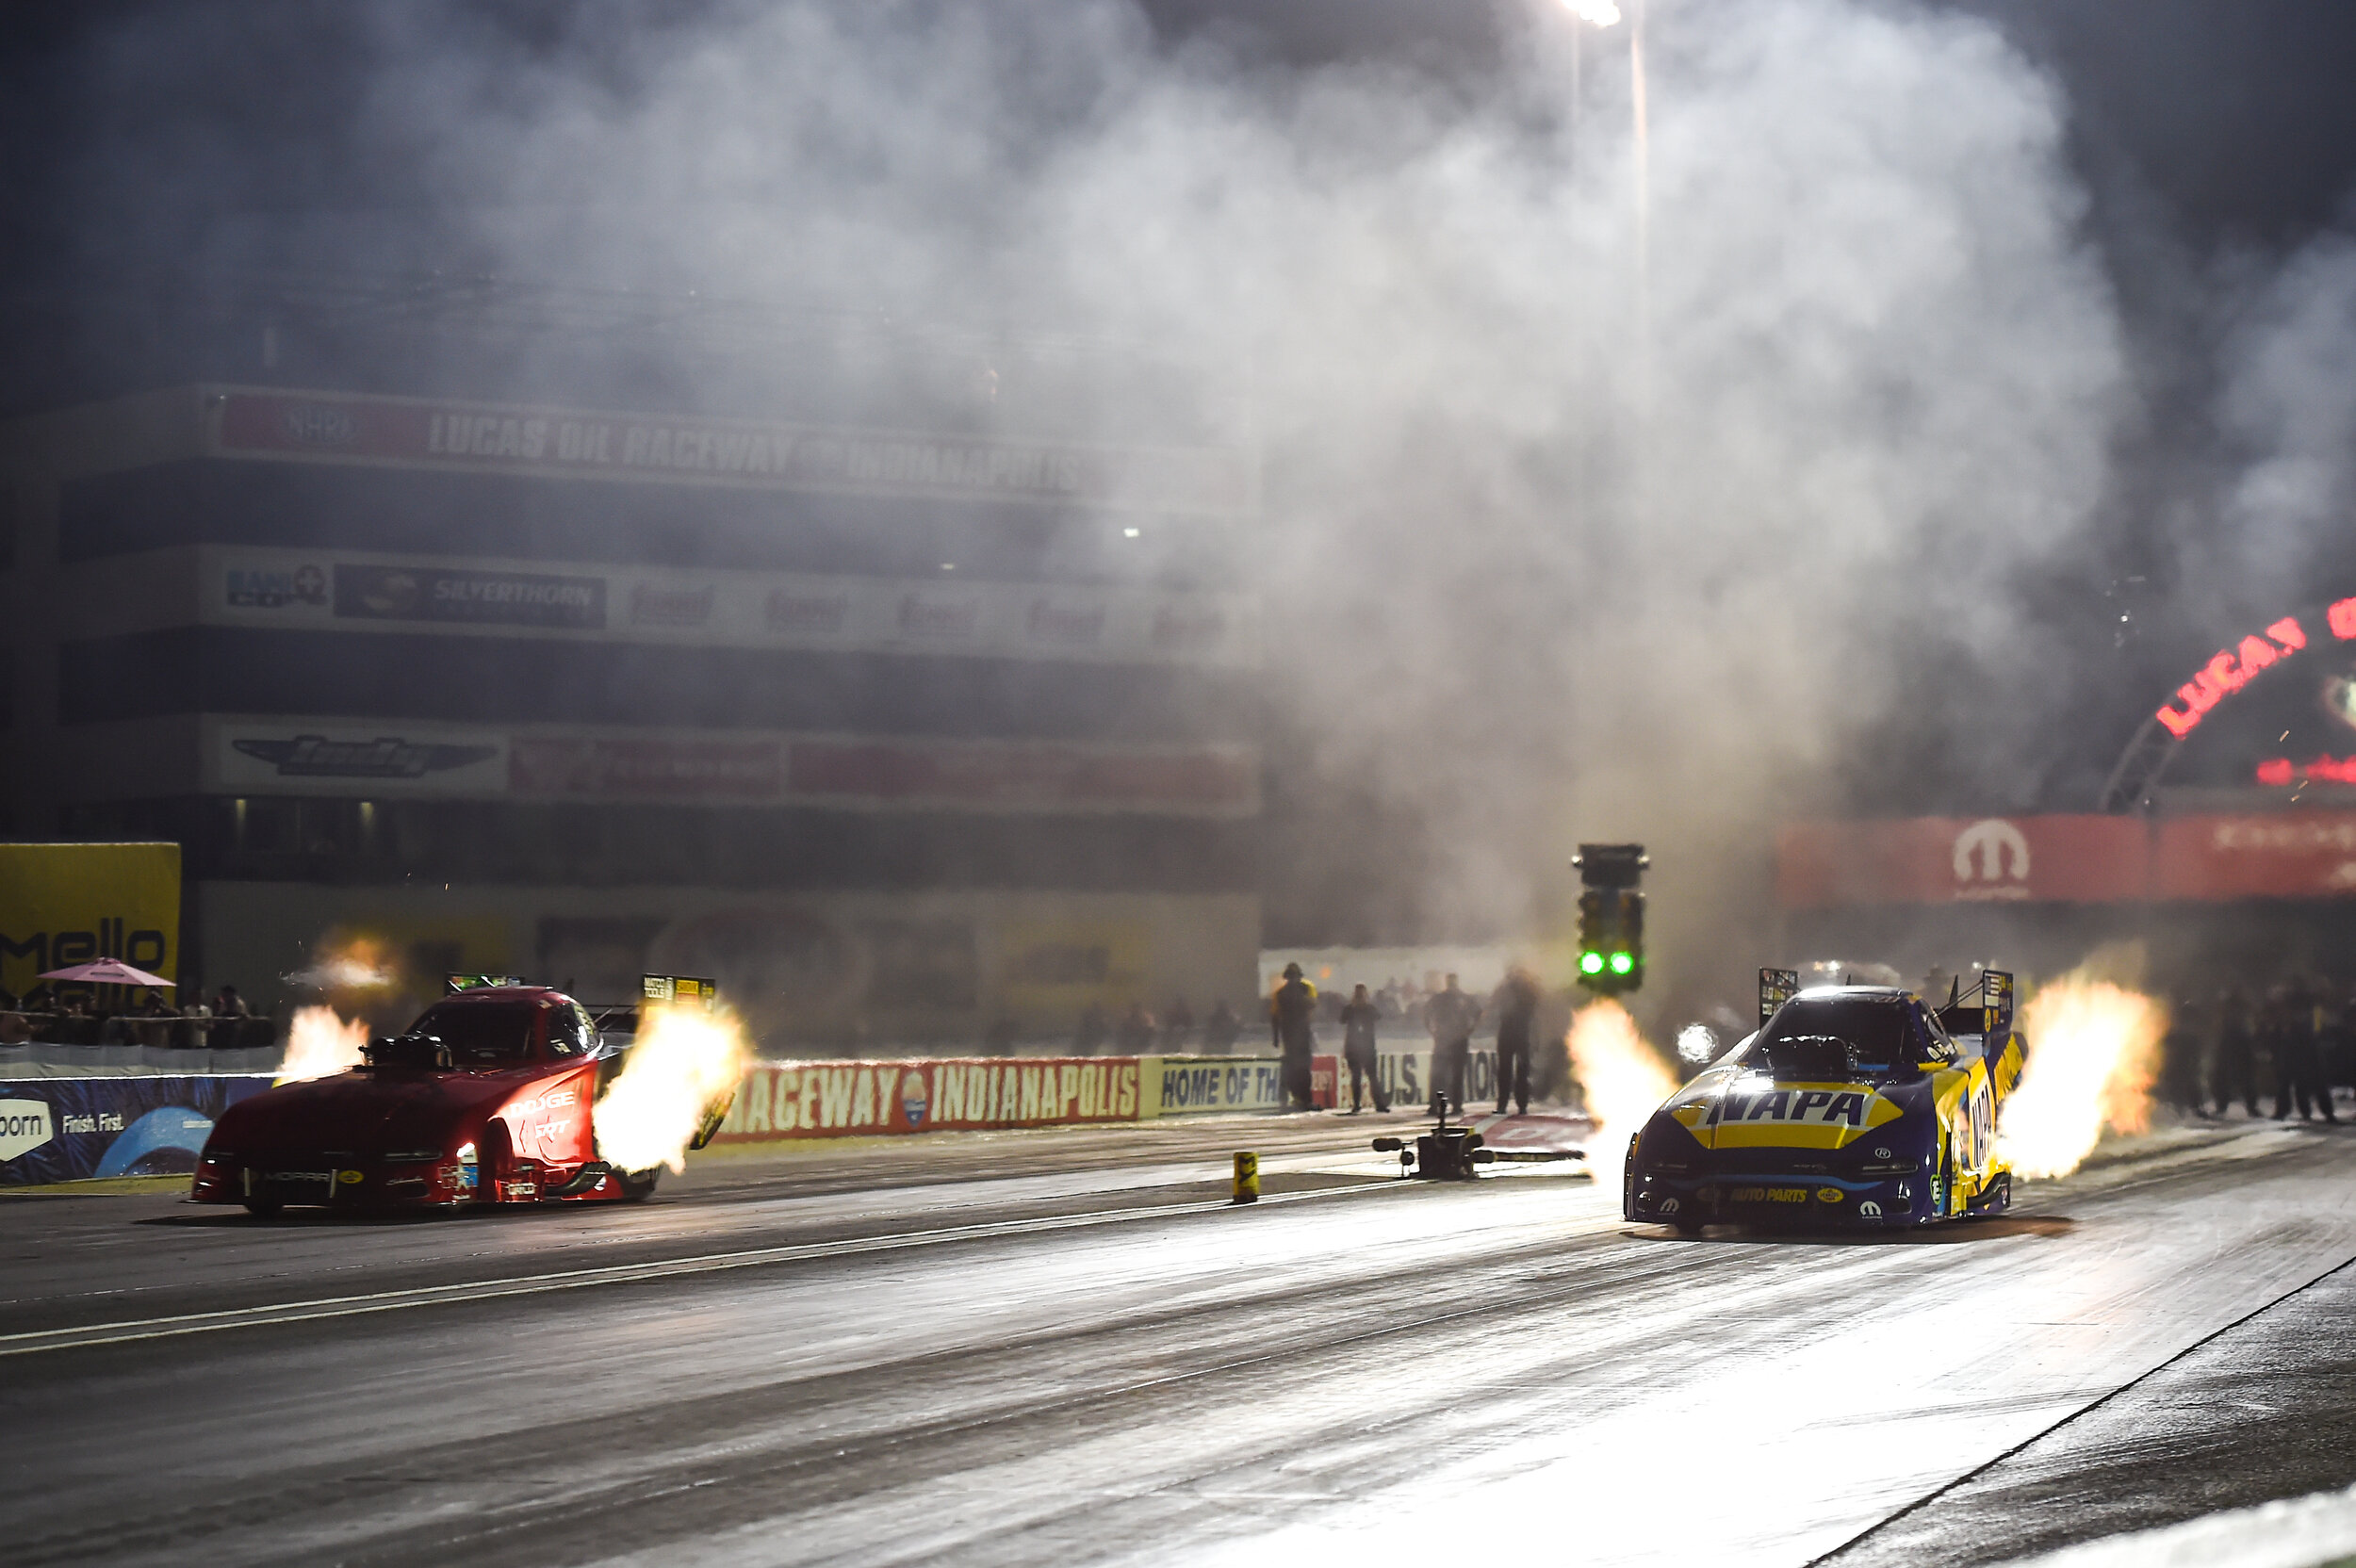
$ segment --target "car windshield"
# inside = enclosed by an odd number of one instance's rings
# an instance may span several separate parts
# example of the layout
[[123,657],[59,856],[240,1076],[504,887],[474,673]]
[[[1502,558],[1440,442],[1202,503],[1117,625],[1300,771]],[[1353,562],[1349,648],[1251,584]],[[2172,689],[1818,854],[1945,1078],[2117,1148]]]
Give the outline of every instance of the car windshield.
[[453,1065],[522,1062],[530,1056],[533,1016],[539,1008],[532,1003],[445,1003],[430,1008],[412,1027],[412,1033],[437,1037],[449,1047]]
[[1913,1076],[1931,1048],[1921,1033],[1906,1000],[1846,998],[1793,1002],[1784,1006],[1745,1054],[1745,1060],[1784,1079],[1835,1080],[1855,1077]]

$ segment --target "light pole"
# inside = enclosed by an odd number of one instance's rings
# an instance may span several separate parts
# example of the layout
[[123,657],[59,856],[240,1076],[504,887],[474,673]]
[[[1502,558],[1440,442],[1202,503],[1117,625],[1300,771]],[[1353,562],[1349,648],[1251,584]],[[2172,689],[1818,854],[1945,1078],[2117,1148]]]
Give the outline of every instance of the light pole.
[[[1626,18],[1629,24],[1632,135],[1634,313],[1637,342],[1636,364],[1637,400],[1641,409],[1649,394],[1649,210],[1647,85],[1644,48],[1646,0],[1629,0]],[[1571,104],[1573,168],[1576,164],[1578,130],[1583,108],[1582,24],[1610,28],[1622,21],[1624,13],[1616,0],[1563,0],[1575,16],[1571,35]]]

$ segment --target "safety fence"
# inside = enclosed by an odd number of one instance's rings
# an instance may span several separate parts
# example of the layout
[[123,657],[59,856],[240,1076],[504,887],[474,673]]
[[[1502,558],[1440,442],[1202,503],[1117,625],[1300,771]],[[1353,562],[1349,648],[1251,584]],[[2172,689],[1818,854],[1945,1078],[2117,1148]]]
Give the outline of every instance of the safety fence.
[[244,1050],[270,1046],[277,1037],[277,1021],[269,1016],[197,1017],[174,1013],[96,1014],[72,1011],[0,1009],[0,1049],[23,1046],[131,1047],[156,1050]]

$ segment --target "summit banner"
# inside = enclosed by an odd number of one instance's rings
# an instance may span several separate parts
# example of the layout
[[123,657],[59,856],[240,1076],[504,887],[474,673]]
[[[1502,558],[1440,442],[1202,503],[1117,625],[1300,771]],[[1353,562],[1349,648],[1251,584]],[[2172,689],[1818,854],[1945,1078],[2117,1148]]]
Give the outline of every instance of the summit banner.
[[319,392],[210,387],[204,389],[208,447],[221,456],[354,462],[620,480],[703,482],[747,487],[1037,501],[1160,513],[1236,515],[1254,507],[1252,470],[1243,452],[1224,448],[1119,448],[987,440],[925,433]]

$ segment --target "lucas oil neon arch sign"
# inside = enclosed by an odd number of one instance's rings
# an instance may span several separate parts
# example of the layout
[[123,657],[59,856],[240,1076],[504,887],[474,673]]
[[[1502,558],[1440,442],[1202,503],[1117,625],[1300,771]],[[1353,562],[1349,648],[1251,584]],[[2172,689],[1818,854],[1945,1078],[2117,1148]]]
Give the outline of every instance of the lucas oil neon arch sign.
[[2215,654],[2148,717],[2114,769],[2099,802],[2101,809],[2116,810],[2142,805],[2184,743],[2219,704],[2276,665],[2301,653],[2315,638],[2311,626],[2341,643],[2356,642],[2356,596],[2281,619]]

